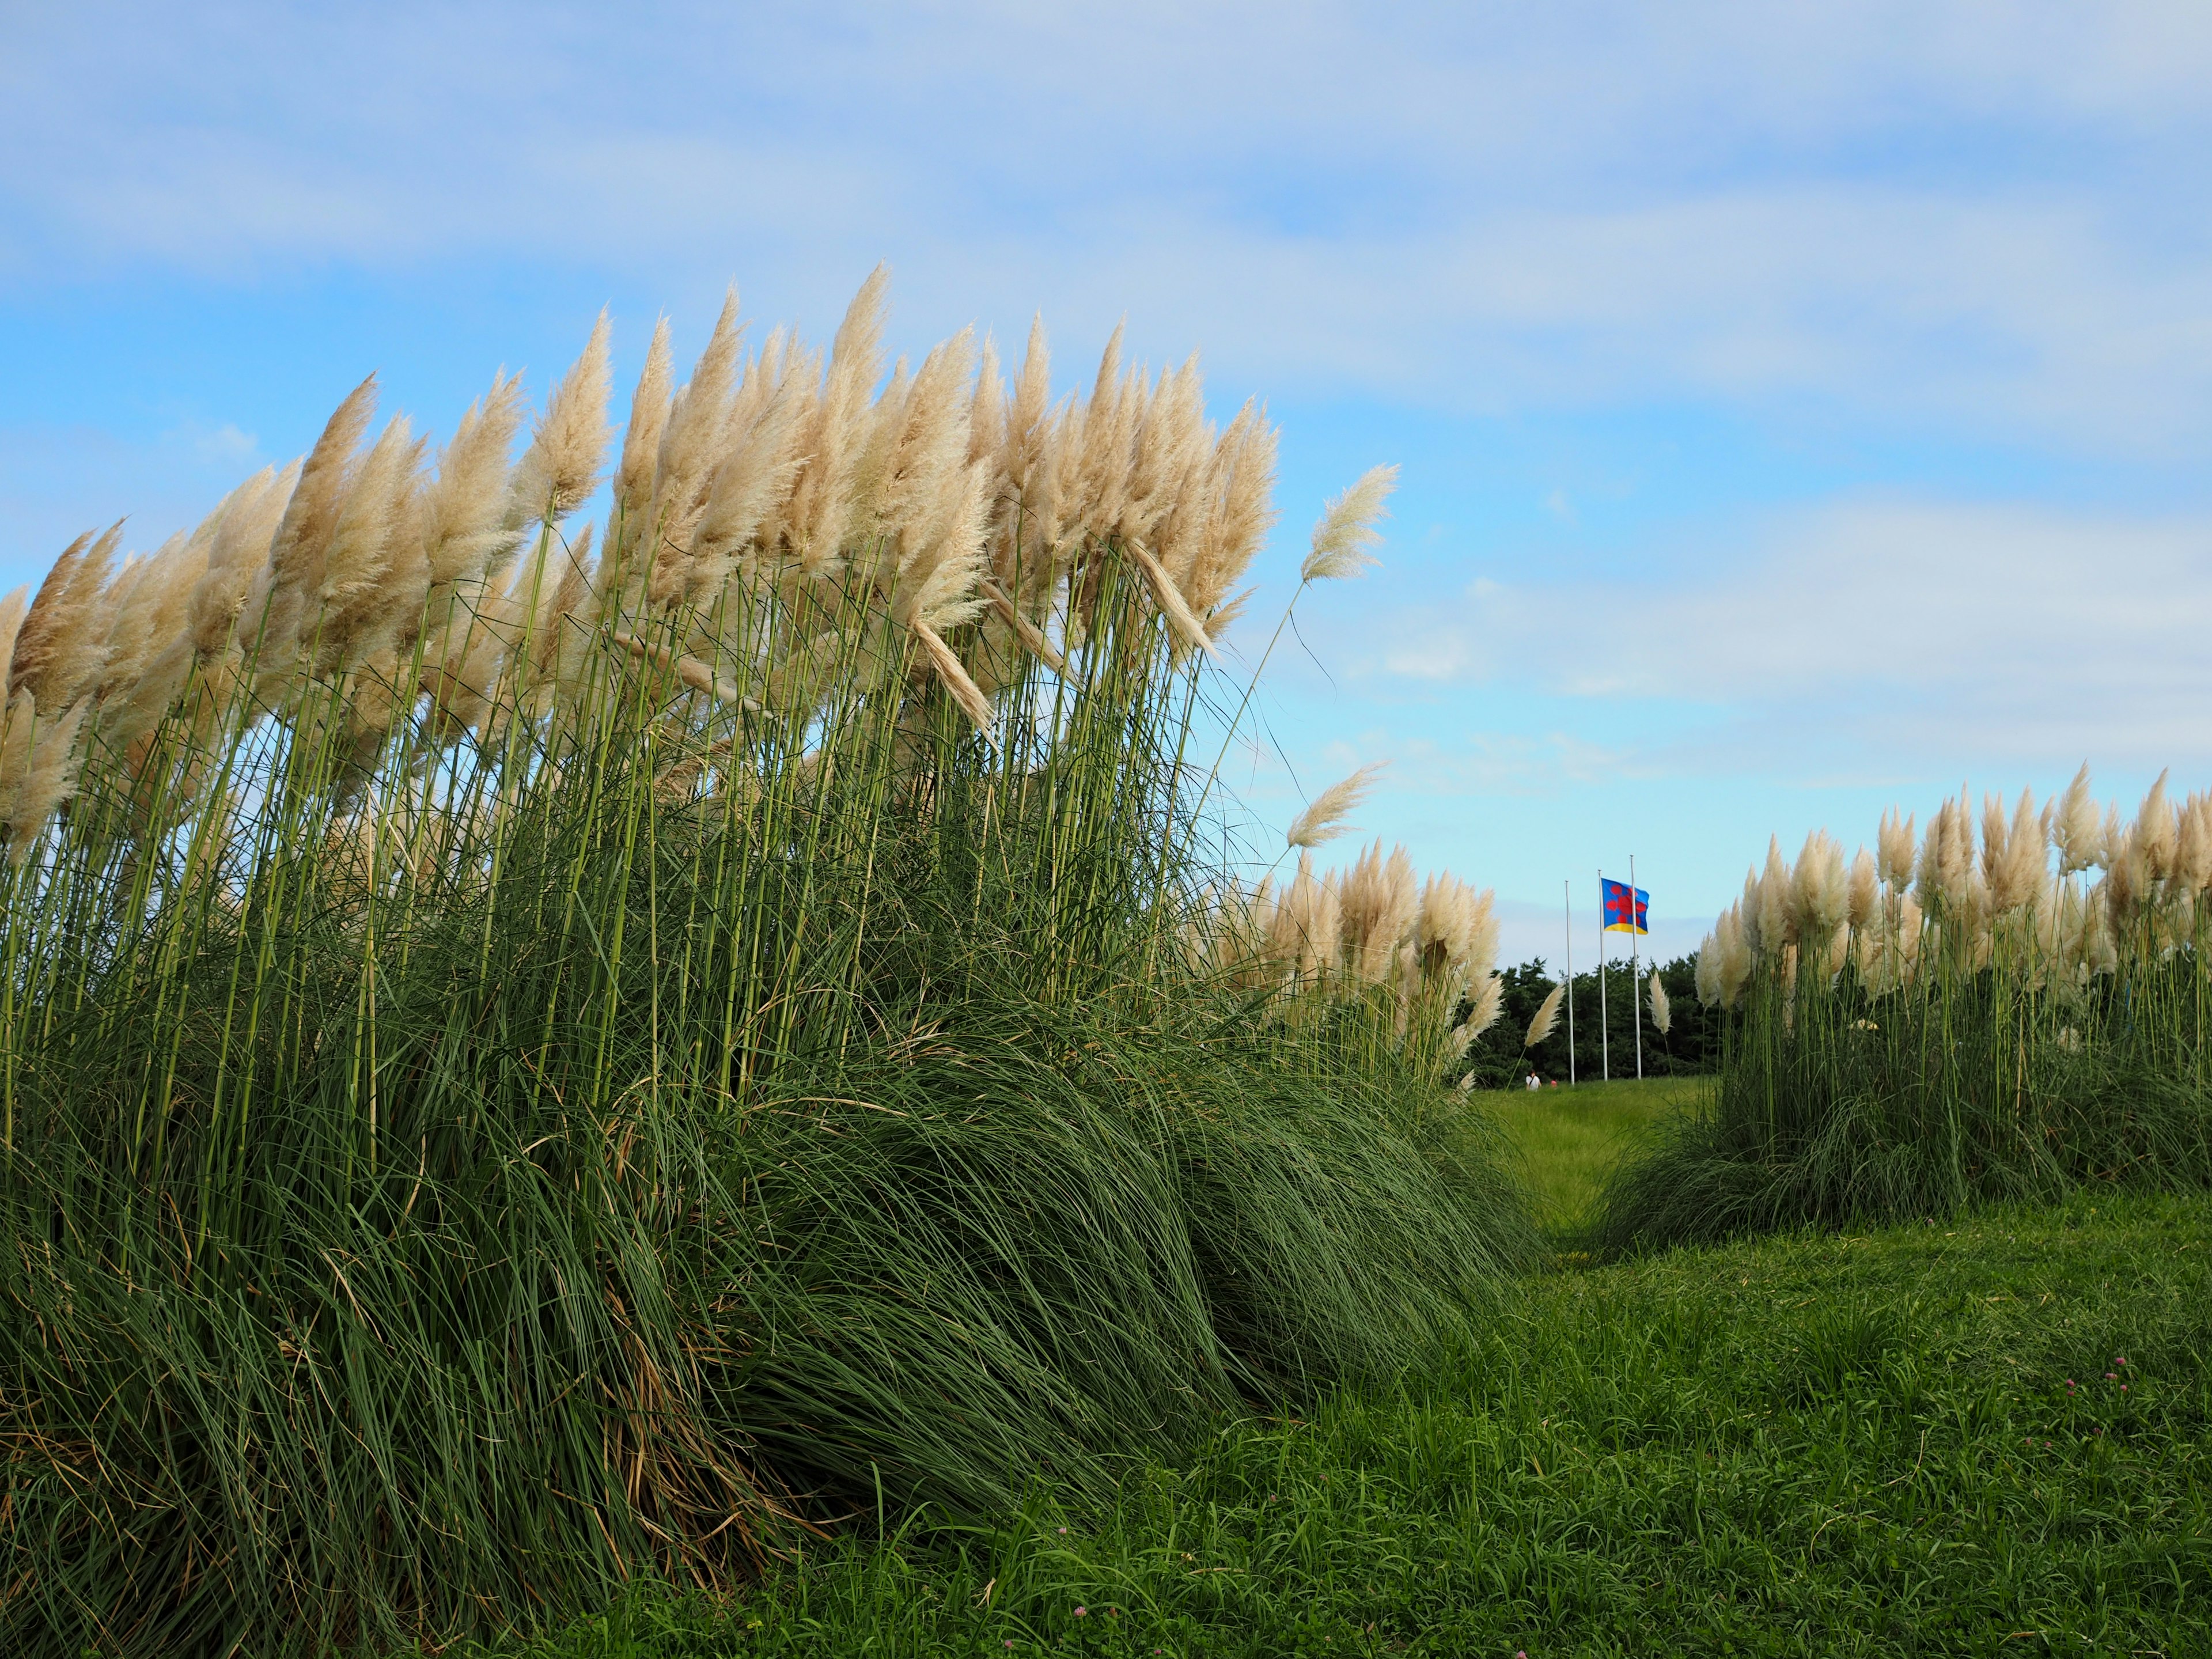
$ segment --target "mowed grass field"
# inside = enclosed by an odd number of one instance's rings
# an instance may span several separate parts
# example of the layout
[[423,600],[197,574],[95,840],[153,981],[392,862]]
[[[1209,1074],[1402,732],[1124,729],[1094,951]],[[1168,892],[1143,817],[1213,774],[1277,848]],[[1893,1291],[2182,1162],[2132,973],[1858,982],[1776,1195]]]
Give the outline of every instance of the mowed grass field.
[[[1392,1395],[1346,1395],[1304,1418],[1224,1421],[1202,1454],[1176,1467],[1136,1468],[1106,1513],[1062,1512],[1045,1483],[1015,1522],[974,1526],[929,1512],[894,1522],[889,1538],[823,1549],[748,1597],[719,1607],[652,1592],[532,1651],[542,1659],[666,1659],[708,1655],[1494,1655],[1498,1656],[2209,1654],[2212,1640],[2212,1200],[2111,1197],[1860,1234],[1802,1234],[1532,1279],[1498,1315],[1484,1343]],[[1620,1115],[1642,1109],[1650,1090],[1606,1103]]]
[[1653,1125],[1669,1112],[1692,1104],[1713,1086],[1711,1079],[1688,1078],[1581,1083],[1531,1091],[1507,1090],[1484,1096],[1525,1160],[1525,1172],[1545,1227],[1557,1238],[1570,1239],[1592,1219],[1594,1205],[1606,1176],[1623,1153],[1638,1146]]

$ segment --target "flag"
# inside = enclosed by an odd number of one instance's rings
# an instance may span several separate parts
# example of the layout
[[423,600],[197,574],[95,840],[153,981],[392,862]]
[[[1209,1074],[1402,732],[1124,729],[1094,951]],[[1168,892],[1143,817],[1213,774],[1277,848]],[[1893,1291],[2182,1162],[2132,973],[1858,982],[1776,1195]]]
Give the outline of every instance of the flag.
[[1647,933],[1648,890],[1605,878],[1602,881],[1603,924],[1605,931]]

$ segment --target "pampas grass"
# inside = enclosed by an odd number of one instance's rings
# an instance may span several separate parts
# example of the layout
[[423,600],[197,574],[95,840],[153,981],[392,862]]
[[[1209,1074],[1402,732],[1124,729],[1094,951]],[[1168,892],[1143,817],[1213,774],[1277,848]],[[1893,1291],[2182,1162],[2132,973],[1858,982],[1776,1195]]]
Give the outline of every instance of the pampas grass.
[[1625,1171],[1608,1200],[1606,1234],[1615,1243],[1707,1237],[1759,1224],[1947,1212],[1972,1200],[2057,1194],[2089,1182],[2196,1185],[2212,1181],[2212,793],[2172,803],[2162,774],[2130,822],[2091,800],[2086,766],[2060,797],[2039,809],[2031,793],[1985,799],[1978,815],[1966,792],[1938,805],[1916,848],[1911,817],[1885,813],[1872,858],[1863,853],[1846,869],[1833,838],[1816,831],[1792,867],[1775,848],[1703,945],[1697,969],[1700,998],[1727,1011],[1721,1084],[1711,1114],[1685,1120],[1659,1153]]
[[1349,832],[1346,818],[1371,790],[1382,763],[1364,766],[1322,792],[1293,820],[1286,834],[1286,846],[1291,849],[1310,849]]
[[[732,299],[683,383],[657,330],[617,445],[604,319],[531,430],[517,384],[497,378],[441,449],[356,387],[297,466],[250,481],[184,539],[118,568],[118,532],[72,544],[35,595],[0,601],[0,827],[9,856],[0,968],[0,1395],[10,1652],[379,1651],[542,1625],[648,1574],[722,1592],[817,1534],[913,1503],[1002,1511],[1041,1468],[1076,1492],[1103,1493],[1125,1459],[1190,1443],[1214,1413],[1395,1373],[1451,1340],[1534,1237],[1486,1130],[1438,1086],[1494,990],[1489,897],[1376,846],[1352,873],[1243,886],[1188,750],[1224,693],[1207,653],[1269,522],[1274,435],[1254,407],[1213,428],[1193,368],[1126,369],[1110,347],[1088,398],[1052,400],[1040,331],[1012,389],[970,339],[886,366],[879,271],[855,297],[826,356],[779,331],[750,350]],[[1379,485],[1340,511],[1334,558],[1358,550]],[[611,463],[607,517],[576,523]]]
[[1548,993],[1532,1018],[1522,1046],[1524,1050],[1534,1048],[1550,1036],[1556,1024],[1565,991],[1565,984],[1558,984]]

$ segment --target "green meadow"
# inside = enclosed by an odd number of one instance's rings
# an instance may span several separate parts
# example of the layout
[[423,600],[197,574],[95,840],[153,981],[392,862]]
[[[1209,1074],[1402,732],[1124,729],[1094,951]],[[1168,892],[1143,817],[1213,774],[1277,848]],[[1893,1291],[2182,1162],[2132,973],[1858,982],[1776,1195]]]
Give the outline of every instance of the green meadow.
[[1339,1393],[1308,1413],[1225,1418],[1191,1457],[1134,1468],[1103,1511],[1062,1506],[1042,1480],[1014,1515],[983,1522],[908,1512],[873,1537],[805,1556],[750,1595],[718,1604],[647,1591],[527,1652],[538,1659],[666,1659],[715,1655],[1501,1655],[2195,1654],[2212,1650],[2212,1212],[2204,1198],[2108,1197],[1859,1232],[1807,1232],[1532,1278],[1474,1345],[1394,1389]]

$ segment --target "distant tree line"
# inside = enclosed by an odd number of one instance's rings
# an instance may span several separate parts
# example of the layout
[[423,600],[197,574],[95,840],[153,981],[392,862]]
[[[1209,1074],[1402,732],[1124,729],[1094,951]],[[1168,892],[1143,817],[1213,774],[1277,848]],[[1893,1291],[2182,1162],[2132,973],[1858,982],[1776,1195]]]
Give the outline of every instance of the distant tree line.
[[[1670,1007],[1669,1031],[1661,1034],[1650,1021],[1647,989],[1651,965],[1642,963],[1632,981],[1626,962],[1607,964],[1603,1049],[1609,1050],[1610,1074],[1614,1079],[1637,1076],[1637,1024],[1642,1022],[1643,1072],[1646,1077],[1698,1073],[1716,1069],[1719,1059],[1721,1010],[1701,1006],[1695,994],[1695,957],[1684,955],[1657,968]],[[1569,1022],[1564,1005],[1551,1036],[1531,1049],[1522,1048],[1533,1017],[1558,981],[1544,957],[1503,970],[1502,1016],[1470,1047],[1474,1087],[1516,1087],[1532,1066],[1545,1082],[1569,1079]],[[1597,973],[1574,975],[1572,991],[1574,1076],[1588,1081],[1603,1074]]]

